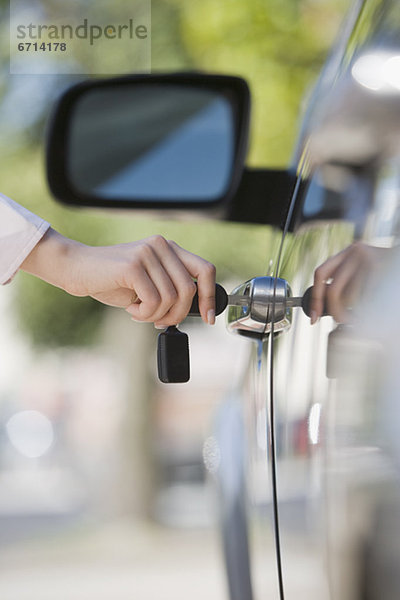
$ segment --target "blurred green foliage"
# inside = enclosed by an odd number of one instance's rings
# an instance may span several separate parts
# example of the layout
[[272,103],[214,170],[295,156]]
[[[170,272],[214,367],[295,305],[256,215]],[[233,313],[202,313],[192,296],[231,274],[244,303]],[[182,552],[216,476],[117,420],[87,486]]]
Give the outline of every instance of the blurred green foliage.
[[[195,69],[241,75],[249,82],[253,99],[251,143],[248,164],[256,166],[282,166],[289,163],[302,97],[315,79],[338,28],[347,2],[342,0],[162,0],[152,0],[152,71],[169,71]],[[23,130],[10,130],[0,143],[0,171],[1,191],[51,222],[54,227],[64,234],[89,244],[109,244],[129,241],[157,233],[173,239],[183,246],[217,264],[218,278],[239,281],[266,272],[276,246],[277,235],[268,228],[202,221],[174,223],[146,218],[135,213],[127,214],[66,208],[55,203],[46,188],[43,156],[45,124],[53,98],[77,77],[14,76],[8,75],[7,22],[8,1],[0,0],[0,70],[3,75],[0,85],[0,121],[5,127],[9,122],[10,109],[4,114],[1,107],[12,104],[12,116],[15,122],[34,111],[39,95],[30,93],[30,86],[38,86],[45,98],[42,109]],[[36,344],[70,345],[91,342],[100,321],[104,308],[90,300],[77,299],[21,273],[14,284],[16,292],[16,306],[21,324]],[[61,6],[54,0],[44,0],[40,3],[47,7]],[[127,4],[122,0],[114,0],[115,11]]]
[[96,341],[96,336],[103,311],[102,305],[91,298],[78,298],[67,295],[61,290],[32,277],[27,277],[19,287],[18,302],[18,318],[20,328],[24,331],[28,331],[32,339],[36,345],[50,347],[55,345],[60,346],[88,345]]
[[197,68],[242,75],[250,85],[253,101],[252,130],[249,164],[260,166],[281,166],[287,164],[296,134],[296,125],[302,96],[317,76],[343,15],[344,2],[337,0],[318,1],[314,0],[225,0],[218,2],[211,0],[184,2],[180,0],[170,0],[180,10],[182,38],[193,62]]

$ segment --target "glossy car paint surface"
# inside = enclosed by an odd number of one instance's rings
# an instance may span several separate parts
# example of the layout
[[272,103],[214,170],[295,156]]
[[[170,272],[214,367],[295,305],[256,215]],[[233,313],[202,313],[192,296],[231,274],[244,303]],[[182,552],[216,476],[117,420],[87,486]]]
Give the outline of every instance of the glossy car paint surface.
[[[400,3],[373,0],[356,3],[343,27],[342,34],[317,85],[304,120],[294,162],[299,178],[286,228],[295,223],[294,232],[284,231],[281,252],[274,260],[272,272],[288,281],[295,295],[301,295],[313,281],[314,270],[328,258],[355,242],[385,249],[378,267],[372,266],[355,301],[349,323],[344,326],[325,316],[314,327],[300,309],[293,309],[291,328],[255,345],[241,394],[246,483],[247,503],[242,500],[240,518],[247,526],[249,545],[249,574],[240,596],[238,587],[231,585],[231,598],[263,598],[268,588],[269,598],[351,600],[391,599],[400,597],[400,549],[399,442],[400,420],[399,397],[398,302],[400,290],[398,249],[400,173]],[[263,561],[258,538],[272,536],[276,532],[276,573]],[[263,573],[275,578],[275,584],[264,586]],[[236,527],[234,519],[224,529]]]

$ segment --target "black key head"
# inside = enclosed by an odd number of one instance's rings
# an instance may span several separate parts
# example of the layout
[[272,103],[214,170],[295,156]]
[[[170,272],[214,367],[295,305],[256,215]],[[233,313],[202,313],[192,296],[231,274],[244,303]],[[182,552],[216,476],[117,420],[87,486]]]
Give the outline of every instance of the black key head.
[[157,354],[158,370],[158,375],[161,382],[166,383],[185,383],[189,381],[190,377],[189,337],[186,334],[178,330],[175,326],[170,326],[158,336],[158,350]]

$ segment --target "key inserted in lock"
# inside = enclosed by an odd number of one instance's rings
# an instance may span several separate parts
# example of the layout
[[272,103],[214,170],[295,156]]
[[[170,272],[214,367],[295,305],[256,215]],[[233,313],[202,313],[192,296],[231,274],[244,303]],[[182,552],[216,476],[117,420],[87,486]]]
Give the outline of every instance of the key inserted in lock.
[[[220,284],[216,284],[216,316],[220,315],[228,306],[242,307],[247,312],[256,305],[254,319],[259,321],[262,326],[266,321],[264,315],[273,314],[273,302],[275,302],[275,311],[277,318],[291,308],[301,307],[307,316],[311,316],[310,302],[313,288],[308,288],[302,297],[295,297],[286,294],[291,290],[284,280],[277,280],[286,284],[285,293],[279,296],[274,293],[274,278],[257,278],[251,282],[257,281],[268,280],[269,286],[259,286],[261,290],[269,289],[269,293],[247,294],[234,293],[229,296]],[[190,380],[189,337],[174,326],[168,328],[158,336],[158,349],[157,358],[159,379],[164,383],[183,383]],[[200,316],[198,294],[196,293],[188,316]],[[328,314],[325,306],[323,316]]]
[[[234,294],[228,295],[224,288],[220,284],[216,284],[216,314],[217,316],[225,310],[227,306],[235,306],[248,307],[252,300],[252,297],[248,295]],[[301,307],[306,315],[306,316],[311,317],[311,299],[313,288],[311,285],[302,296],[298,297],[290,296],[275,300],[277,304],[284,303],[286,309]],[[200,316],[198,292],[196,293],[193,300],[188,316]],[[327,316],[328,314],[326,305],[325,304],[322,316]],[[272,300],[266,298],[266,301],[272,305]]]

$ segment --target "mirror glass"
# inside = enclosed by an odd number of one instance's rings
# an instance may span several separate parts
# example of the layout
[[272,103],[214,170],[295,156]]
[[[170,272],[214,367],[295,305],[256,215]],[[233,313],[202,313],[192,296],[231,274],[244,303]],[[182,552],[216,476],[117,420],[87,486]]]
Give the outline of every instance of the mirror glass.
[[229,185],[233,166],[235,141],[234,120],[230,103],[223,95],[215,91],[180,85],[135,83],[135,85],[124,85],[92,89],[80,97],[73,110],[68,143],[68,176],[74,188],[79,192],[103,199],[130,200],[134,199],[168,201],[211,201],[223,195]]

